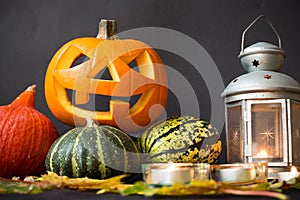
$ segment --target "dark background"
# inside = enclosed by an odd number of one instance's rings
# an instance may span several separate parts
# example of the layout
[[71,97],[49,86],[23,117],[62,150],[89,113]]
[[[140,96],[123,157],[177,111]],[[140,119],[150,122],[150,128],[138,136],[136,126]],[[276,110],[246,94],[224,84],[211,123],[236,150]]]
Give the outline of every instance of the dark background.
[[[267,16],[275,27],[280,35],[287,58],[281,71],[300,81],[299,53],[300,43],[300,7],[298,1],[268,0],[232,0],[228,1],[216,0],[205,1],[199,0],[149,0],[145,1],[137,0],[43,0],[2,0],[0,10],[0,105],[8,104],[21,92],[34,83],[38,84],[36,102],[36,108],[51,119],[61,135],[71,128],[55,118],[47,107],[44,95],[44,79],[48,64],[57,50],[68,41],[76,38],[88,36],[93,37],[97,35],[99,20],[103,18],[117,20],[119,32],[142,27],[162,27],[178,31],[192,38],[204,47],[216,64],[221,74],[225,86],[236,77],[244,73],[237,57],[240,51],[241,37],[243,31],[258,15],[263,14]],[[207,87],[201,76],[195,76],[189,63],[183,59],[169,52],[157,50],[165,64],[175,68],[187,77],[197,94],[202,119],[209,120],[211,115],[210,102]],[[276,37],[265,21],[261,21],[247,33],[246,45],[252,44],[257,41],[265,41],[277,44]],[[168,115],[180,114],[177,105],[176,98],[171,92],[167,107]],[[219,162],[224,161],[225,157],[224,151]],[[224,130],[220,130],[225,141]]]

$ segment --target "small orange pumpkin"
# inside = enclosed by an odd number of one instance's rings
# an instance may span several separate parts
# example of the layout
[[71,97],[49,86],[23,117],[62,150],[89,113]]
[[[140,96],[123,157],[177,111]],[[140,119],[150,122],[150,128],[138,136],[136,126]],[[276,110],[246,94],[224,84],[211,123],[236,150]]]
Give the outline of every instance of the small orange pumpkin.
[[57,131],[49,119],[35,109],[34,105],[35,101],[35,91],[36,85],[33,85],[21,94],[9,105],[0,106],[0,177],[10,178],[14,176],[18,176],[23,177],[27,175],[39,175],[44,172],[46,155],[52,144],[59,136]]
[[[160,58],[156,52],[145,43],[135,40],[112,40],[97,38],[77,38],[65,44],[56,52],[49,65],[46,73],[45,82],[45,93],[47,104],[54,115],[63,122],[69,125],[85,126],[86,122],[86,118],[90,118],[102,124],[106,124],[120,128],[124,131],[133,133],[143,128],[151,122],[157,120],[162,113],[166,103],[168,93],[166,72]],[[90,110],[78,106],[75,104],[86,104],[89,100],[89,94],[94,94],[107,96],[111,97],[108,111]],[[130,97],[136,95],[141,95],[136,103],[131,106],[128,102],[120,100],[113,100],[114,97]],[[107,67],[113,80],[107,80],[95,78],[98,73]],[[90,59],[82,63],[72,68],[72,66],[76,59],[83,55]],[[68,95],[67,90],[75,91],[75,101],[73,104]],[[138,71],[134,70],[128,64],[133,62],[137,64]],[[100,23],[100,32],[103,28]]]

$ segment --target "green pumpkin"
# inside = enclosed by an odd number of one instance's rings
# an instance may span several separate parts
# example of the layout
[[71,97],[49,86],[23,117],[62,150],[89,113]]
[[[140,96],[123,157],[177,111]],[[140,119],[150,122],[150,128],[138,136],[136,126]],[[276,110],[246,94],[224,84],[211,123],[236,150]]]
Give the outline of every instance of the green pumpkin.
[[220,155],[222,148],[221,140],[219,140],[220,135],[217,130],[217,129],[207,122],[190,116],[181,116],[177,117],[171,117],[161,122],[154,124],[145,130],[142,135],[138,140],[138,143],[142,152],[149,154],[149,157],[152,162],[168,162],[191,163],[214,163]]
[[64,175],[75,178],[86,177],[100,179],[104,179],[125,173],[136,172],[139,168],[139,151],[134,141],[125,133],[118,129],[107,125],[99,126],[96,125],[90,121],[86,127],[76,127],[58,138],[53,144],[49,150],[46,159],[46,169],[60,175]]

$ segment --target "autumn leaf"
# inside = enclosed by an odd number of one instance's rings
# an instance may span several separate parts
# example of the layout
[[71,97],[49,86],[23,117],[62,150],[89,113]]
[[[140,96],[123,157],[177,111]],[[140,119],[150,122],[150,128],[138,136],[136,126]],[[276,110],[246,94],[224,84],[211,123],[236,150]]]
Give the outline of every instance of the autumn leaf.
[[122,179],[127,176],[125,175],[121,175],[106,179],[101,180],[88,178],[87,177],[83,178],[70,178],[66,176],[60,176],[55,173],[51,172],[48,172],[48,173],[41,176],[40,178],[36,179],[36,181],[47,182],[51,185],[52,185],[58,188],[66,188],[82,190],[96,190],[108,188],[112,188],[117,185],[122,183],[121,179]]
[[14,193],[21,194],[37,194],[43,192],[43,190],[48,189],[50,189],[49,185],[41,184],[37,184],[28,182],[20,181],[16,181],[8,179],[0,178],[0,194],[16,194]]

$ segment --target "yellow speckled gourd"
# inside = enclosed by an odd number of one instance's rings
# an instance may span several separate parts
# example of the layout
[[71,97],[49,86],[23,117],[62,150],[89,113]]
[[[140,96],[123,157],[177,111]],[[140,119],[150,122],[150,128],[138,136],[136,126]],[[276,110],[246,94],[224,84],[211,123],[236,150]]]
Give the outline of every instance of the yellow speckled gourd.
[[139,145],[143,153],[149,153],[149,157],[152,162],[169,162],[192,163],[214,163],[220,155],[222,148],[221,140],[219,140],[220,135],[217,129],[207,122],[190,116],[182,116],[178,117],[171,117],[161,122],[154,124],[146,130],[138,140]]

